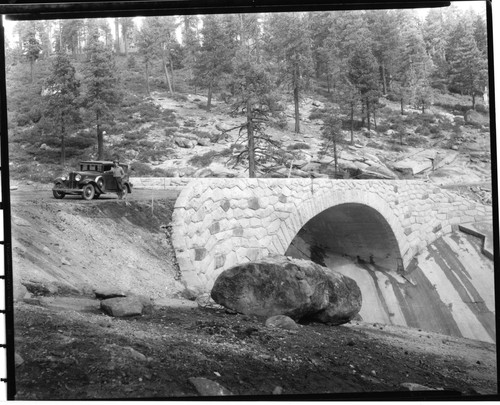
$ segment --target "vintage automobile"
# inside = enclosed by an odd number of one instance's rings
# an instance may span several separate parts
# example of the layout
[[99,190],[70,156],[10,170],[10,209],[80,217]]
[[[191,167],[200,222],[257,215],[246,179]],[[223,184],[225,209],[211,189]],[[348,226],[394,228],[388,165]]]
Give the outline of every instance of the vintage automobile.
[[82,161],[79,165],[79,170],[70,172],[68,176],[59,177],[54,180],[53,195],[56,199],[61,199],[68,195],[81,195],[84,200],[91,200],[98,197],[102,194],[109,193],[117,193],[118,197],[122,198],[132,191],[132,184],[129,180],[129,170],[128,165],[120,164],[126,174],[122,177],[123,192],[119,192],[117,183],[112,173],[105,173],[113,167],[113,161]]

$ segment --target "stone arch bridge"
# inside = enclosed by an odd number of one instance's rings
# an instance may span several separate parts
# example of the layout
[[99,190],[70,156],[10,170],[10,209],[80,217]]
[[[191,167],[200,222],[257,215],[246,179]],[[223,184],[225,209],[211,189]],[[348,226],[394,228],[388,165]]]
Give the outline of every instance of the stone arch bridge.
[[225,179],[198,179],[187,184],[180,193],[174,208],[172,224],[172,239],[182,276],[187,285],[206,291],[210,290],[217,276],[224,270],[237,264],[259,259],[273,253],[284,254],[288,252],[300,233],[306,233],[315,243],[342,255],[365,260],[381,260],[394,270],[403,271],[413,258],[430,243],[462,224],[477,222],[492,221],[492,207],[472,202],[428,183],[416,181],[302,179]]

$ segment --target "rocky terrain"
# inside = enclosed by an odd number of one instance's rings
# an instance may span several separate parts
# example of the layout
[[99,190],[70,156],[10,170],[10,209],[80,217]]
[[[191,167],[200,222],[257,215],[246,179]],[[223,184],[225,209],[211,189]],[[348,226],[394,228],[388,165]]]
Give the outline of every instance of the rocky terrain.
[[[329,177],[398,179],[428,179],[440,185],[463,183],[487,183],[491,177],[491,165],[488,115],[470,111],[466,114],[436,106],[423,114],[419,111],[409,109],[405,116],[398,116],[399,105],[386,99],[377,128],[369,131],[365,128],[355,129],[351,145],[349,130],[344,130],[345,144],[339,146],[338,173],[333,172],[334,158],[331,151],[322,155],[321,129],[327,103],[306,97],[301,104],[301,133],[292,132],[293,114],[290,106],[283,112],[287,128],[278,128],[270,123],[266,130],[272,139],[282,142],[282,150],[287,153],[291,165],[284,168],[263,160],[259,166],[259,176],[272,177]],[[162,169],[174,176],[187,177],[247,177],[245,163],[235,164],[234,155],[245,142],[237,128],[246,118],[240,114],[229,114],[231,108],[222,101],[217,102],[209,113],[204,108],[205,97],[198,95],[189,95],[181,102],[156,91],[150,101],[165,111],[172,111],[179,126],[160,131],[152,131],[148,139],[158,142],[165,141],[166,132],[173,143],[171,155],[147,162],[157,169]],[[405,126],[405,131],[400,143],[394,122],[401,119]],[[128,158],[132,161],[137,153],[129,152]],[[112,142],[119,145],[120,139],[118,135]]]

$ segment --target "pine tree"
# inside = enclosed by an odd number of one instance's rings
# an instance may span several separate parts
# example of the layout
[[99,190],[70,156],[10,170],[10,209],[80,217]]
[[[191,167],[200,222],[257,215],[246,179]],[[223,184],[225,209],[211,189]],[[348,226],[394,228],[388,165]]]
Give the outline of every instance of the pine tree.
[[96,31],[92,36],[87,50],[88,55],[84,70],[84,75],[85,93],[83,99],[83,105],[87,110],[89,115],[90,121],[95,123],[98,143],[98,159],[101,160],[104,156],[104,143],[102,125],[112,119],[112,111],[111,107],[119,102],[121,95],[117,89],[118,79],[116,75],[116,69],[113,52],[107,47],[99,41],[99,36]]
[[409,14],[402,14],[405,18],[406,23],[405,28],[401,33],[402,39],[401,47],[398,50],[398,56],[395,61],[395,84],[393,87],[393,94],[399,98],[401,106],[401,114],[404,114],[404,104],[417,103],[417,88],[426,88],[430,89],[429,83],[429,79],[433,71],[432,61],[427,52],[421,28],[417,19],[413,18],[408,18]]
[[132,36],[135,25],[134,26],[134,21],[132,17],[123,17],[119,19],[119,20],[121,28],[121,33],[123,41],[125,55],[126,55],[127,59],[129,55],[129,47],[130,39]]
[[207,107],[207,111],[210,111],[213,92],[220,84],[225,76],[231,73],[232,69],[232,62],[236,49],[236,43],[231,35],[226,24],[227,20],[221,15],[206,15],[203,20],[203,27],[201,31],[202,43],[194,68],[195,83],[208,88]]
[[309,78],[313,74],[312,45],[308,24],[304,14],[298,13],[288,13],[286,14],[273,14],[268,21],[267,26],[268,37],[265,41],[267,50],[270,57],[278,63],[278,68],[282,83],[292,89],[295,113],[295,132],[300,133],[300,112],[299,105],[302,92],[307,88]]
[[44,117],[52,121],[56,133],[60,135],[61,139],[61,157],[60,161],[61,165],[65,165],[66,153],[66,145],[65,138],[68,132],[80,119],[78,106],[78,102],[80,83],[76,78],[76,71],[67,55],[63,53],[58,53],[52,65],[51,74],[45,81],[45,105]]
[[334,167],[335,175],[337,175],[338,167],[338,147],[344,140],[342,132],[342,120],[336,115],[334,111],[331,111],[324,120],[324,123],[322,129],[322,138],[324,139],[323,150],[324,154],[331,148],[333,148],[334,162]]
[[477,96],[482,94],[487,80],[487,62],[484,55],[480,52],[476,44],[471,27],[469,27],[464,23],[459,23],[451,37],[455,40],[451,43],[453,47],[449,49],[448,55],[450,67],[450,89],[472,97],[472,108],[475,109],[475,101]]
[[151,23],[151,19],[145,19],[140,30],[137,33],[135,41],[138,48],[138,52],[141,56],[144,64],[144,68],[146,88],[146,92],[148,96],[151,94],[150,85],[150,70],[157,53],[157,40],[156,36],[154,32],[154,27]]
[[42,48],[40,43],[36,37],[34,31],[29,31],[24,41],[23,46],[23,51],[25,56],[30,64],[30,80],[32,84],[34,80],[34,65],[36,61],[40,56]]
[[378,67],[376,59],[367,44],[361,41],[349,60],[347,76],[350,83],[354,85],[358,91],[362,102],[365,107],[368,129],[371,130],[370,115],[372,104],[378,100],[379,93],[378,74]]

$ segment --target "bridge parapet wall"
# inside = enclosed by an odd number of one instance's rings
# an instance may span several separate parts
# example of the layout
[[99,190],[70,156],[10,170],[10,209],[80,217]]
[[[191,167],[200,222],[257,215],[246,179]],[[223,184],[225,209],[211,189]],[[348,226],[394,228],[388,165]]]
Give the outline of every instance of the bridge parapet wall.
[[327,209],[337,205],[350,203],[363,204],[377,210],[385,219],[391,228],[398,243],[401,258],[405,267],[417,253],[443,234],[451,232],[454,226],[466,223],[491,221],[491,207],[478,204],[424,182],[412,181],[301,179],[239,179],[198,179],[191,182],[183,189],[176,202],[173,217],[173,231],[172,238],[180,268],[187,284],[208,291],[219,274],[224,270],[237,264],[259,259],[271,253],[284,254],[296,234],[312,218]]

